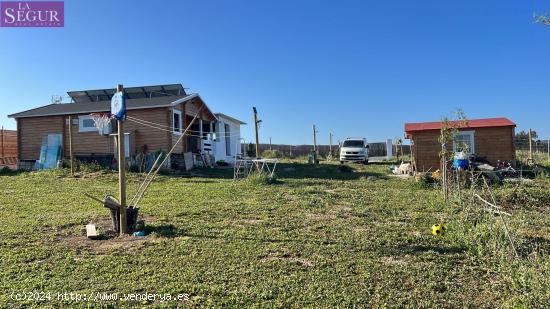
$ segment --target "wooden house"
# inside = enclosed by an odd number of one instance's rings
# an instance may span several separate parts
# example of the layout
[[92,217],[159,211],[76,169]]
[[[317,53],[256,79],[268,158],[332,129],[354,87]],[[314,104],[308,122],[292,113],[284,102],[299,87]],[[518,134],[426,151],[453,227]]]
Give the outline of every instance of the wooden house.
[[[150,152],[162,151],[166,152],[171,149],[195,115],[199,114],[197,119],[191,127],[190,135],[183,138],[183,142],[178,144],[174,153],[175,159],[187,152],[199,153],[203,151],[204,141],[216,135],[215,128],[220,126],[217,117],[198,94],[188,94],[180,83],[168,85],[146,86],[125,88],[127,115],[124,128],[125,134],[126,156],[131,157],[145,149]],[[106,89],[72,91],[68,92],[72,103],[63,103],[51,104],[9,115],[16,120],[18,134],[17,139],[18,151],[17,156],[20,162],[34,162],[40,158],[41,145],[50,134],[60,134],[62,141],[62,157],[69,158],[69,139],[71,141],[74,158],[85,161],[110,162],[114,156],[115,146],[113,135],[103,136],[99,134],[90,113],[109,113],[111,99],[116,89]],[[240,150],[240,144],[238,148],[231,148],[231,157]],[[241,132],[234,129],[235,133]]]
[[[457,128],[458,132],[455,136],[455,140],[452,146],[454,151],[456,151],[457,141],[468,144],[467,150],[469,154],[474,154],[479,157],[482,157],[494,165],[499,161],[515,163],[515,156],[514,137],[516,124],[506,118],[489,118],[485,119],[475,119],[464,122],[451,122],[450,125]],[[421,123],[406,123],[404,128],[406,138],[411,140],[411,151],[414,171],[422,172],[430,170],[433,171],[440,168],[440,159],[439,155],[442,145],[438,142],[442,126],[442,122],[423,122]]]

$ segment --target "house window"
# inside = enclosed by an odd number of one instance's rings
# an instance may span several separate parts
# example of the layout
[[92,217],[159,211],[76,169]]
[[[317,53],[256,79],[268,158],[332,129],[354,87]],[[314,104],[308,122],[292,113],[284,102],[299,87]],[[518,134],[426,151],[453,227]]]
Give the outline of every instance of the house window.
[[94,121],[90,116],[86,115],[82,115],[81,117],[80,115],[78,119],[79,123],[79,132],[97,132],[98,130],[96,126],[95,125]]
[[179,110],[173,110],[173,132],[176,133],[180,133],[181,135],[182,121],[182,112]]
[[456,152],[464,152],[468,154],[472,154],[475,153],[474,131],[460,131],[455,135],[453,145],[453,151]]
[[225,134],[225,142],[226,152],[226,156],[231,156],[231,146],[230,131],[230,127],[228,124],[224,124]]

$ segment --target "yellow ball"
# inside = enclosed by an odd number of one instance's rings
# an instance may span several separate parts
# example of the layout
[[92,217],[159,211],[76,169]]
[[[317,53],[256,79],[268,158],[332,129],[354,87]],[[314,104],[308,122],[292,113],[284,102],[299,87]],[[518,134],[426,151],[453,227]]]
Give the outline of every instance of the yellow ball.
[[435,236],[440,236],[444,234],[445,233],[445,229],[444,225],[436,224],[435,223],[432,227],[432,234]]

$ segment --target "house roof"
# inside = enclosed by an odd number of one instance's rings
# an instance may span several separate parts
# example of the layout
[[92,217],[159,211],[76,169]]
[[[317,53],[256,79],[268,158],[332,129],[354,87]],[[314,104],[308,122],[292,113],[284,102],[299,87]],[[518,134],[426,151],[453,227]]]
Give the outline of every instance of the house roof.
[[[51,104],[13,114],[7,116],[13,118],[50,116],[80,114],[85,114],[101,112],[109,112],[110,110],[111,100],[107,101],[87,102],[77,103],[55,104]],[[133,110],[174,106],[178,104],[189,102],[195,99],[205,105],[207,112],[211,114],[213,119],[217,119],[216,115],[211,111],[198,94],[189,94],[191,95],[179,96],[165,96],[137,99],[126,99],[126,110]]]
[[[510,120],[504,117],[494,118],[475,119],[467,120],[466,123],[463,121],[450,121],[450,123],[457,126],[457,128],[463,129],[464,128],[474,128],[495,127],[499,127],[516,126],[516,124]],[[405,123],[405,132],[407,133],[420,131],[435,130],[440,130],[442,127],[442,121],[432,122],[410,123]]]
[[247,123],[222,113],[215,113],[215,114],[218,118],[222,117],[230,120],[236,123],[243,124],[241,125],[246,125]]

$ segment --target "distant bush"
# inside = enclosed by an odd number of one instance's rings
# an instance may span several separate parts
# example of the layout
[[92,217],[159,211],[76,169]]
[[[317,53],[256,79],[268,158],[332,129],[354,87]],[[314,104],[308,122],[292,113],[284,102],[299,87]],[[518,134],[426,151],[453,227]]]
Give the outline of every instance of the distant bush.
[[283,153],[278,150],[267,150],[262,153],[262,157],[267,158],[281,158],[283,157]]
[[245,180],[246,183],[252,185],[269,185],[279,183],[275,175],[271,177],[268,175],[264,173],[253,173],[248,176]]
[[86,173],[91,173],[96,172],[109,170],[107,168],[100,165],[94,162],[90,163],[84,162],[78,162],[78,171]]

